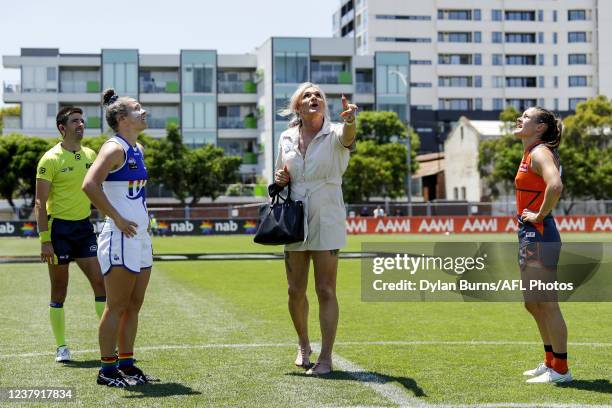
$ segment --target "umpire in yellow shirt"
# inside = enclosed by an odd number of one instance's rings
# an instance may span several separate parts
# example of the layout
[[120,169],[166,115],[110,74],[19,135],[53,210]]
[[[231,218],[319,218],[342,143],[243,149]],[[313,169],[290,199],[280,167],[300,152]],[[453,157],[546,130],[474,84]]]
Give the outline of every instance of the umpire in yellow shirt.
[[65,338],[65,322],[63,304],[66,297],[69,278],[69,263],[74,260],[89,280],[95,296],[95,309],[99,319],[104,311],[106,299],[103,277],[97,258],[97,242],[93,227],[89,220],[91,212],[89,200],[81,188],[86,173],[97,155],[93,150],[81,145],[85,127],[82,110],[77,107],[65,107],[58,112],[55,122],[63,140],[45,153],[38,163],[37,172],[35,204],[38,229],[41,242],[41,260],[48,263],[51,286],[50,305],[50,320],[57,347],[56,354],[56,362],[71,361],[71,356]]

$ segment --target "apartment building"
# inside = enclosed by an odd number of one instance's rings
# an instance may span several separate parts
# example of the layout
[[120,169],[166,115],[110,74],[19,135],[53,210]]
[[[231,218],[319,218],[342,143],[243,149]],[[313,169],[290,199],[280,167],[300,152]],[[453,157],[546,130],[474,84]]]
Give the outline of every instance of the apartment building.
[[271,182],[279,135],[287,128],[288,118],[277,115],[301,82],[310,81],[320,84],[327,96],[332,118],[340,119],[342,93],[365,110],[396,110],[403,120],[409,120],[410,88],[405,80],[409,74],[410,56],[407,52],[379,52],[372,55],[356,56],[353,38],[278,38],[269,39],[250,53],[238,55],[219,54],[216,50],[182,50],[176,55],[140,54],[138,50],[106,49],[90,54],[65,54],[56,49],[22,48],[20,55],[2,56],[5,69],[20,69],[20,81],[4,83],[4,103],[21,105],[21,117],[4,119],[4,133],[14,131],[36,136],[57,137],[55,118],[57,110],[66,105],[77,105],[84,109],[87,125],[86,135],[94,136],[108,131],[99,102],[101,91],[109,86],[115,88],[119,94],[136,97],[148,112],[149,135],[160,137],[164,135],[168,123],[180,125],[185,145],[196,147],[207,143],[221,146],[228,154],[243,156],[241,171],[244,181],[254,181],[259,175]]
[[411,123],[421,136],[424,150],[436,150],[450,129],[450,124],[464,115],[472,119],[497,120],[499,111],[509,104],[520,110],[536,104],[564,114],[570,114],[579,102],[599,94],[612,96],[612,77],[608,74],[612,68],[612,1],[604,0],[435,0],[407,1],[385,0],[339,0],[339,8],[332,18],[334,37],[354,39],[357,55],[368,55],[382,51],[401,51],[410,53]]

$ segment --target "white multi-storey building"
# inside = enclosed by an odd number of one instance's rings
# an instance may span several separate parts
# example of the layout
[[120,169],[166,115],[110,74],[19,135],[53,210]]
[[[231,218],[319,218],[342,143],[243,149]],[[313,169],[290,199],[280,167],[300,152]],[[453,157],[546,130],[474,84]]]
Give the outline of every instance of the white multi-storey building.
[[431,0],[409,1],[385,0],[340,0],[340,7],[333,17],[333,36],[354,38],[357,55],[367,55],[382,51],[410,52],[411,122],[421,135],[427,151],[433,147],[427,145],[448,131],[448,124],[465,115],[473,119],[497,119],[499,111],[509,104],[520,110],[536,104],[566,114],[575,109],[577,103],[600,94],[612,97],[612,43],[612,0]]

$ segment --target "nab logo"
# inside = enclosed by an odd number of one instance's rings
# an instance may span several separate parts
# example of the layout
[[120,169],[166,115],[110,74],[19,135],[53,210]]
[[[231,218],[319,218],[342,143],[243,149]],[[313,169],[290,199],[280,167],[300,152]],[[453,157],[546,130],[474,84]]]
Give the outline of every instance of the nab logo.
[[6,222],[2,224],[0,224],[0,234],[4,235],[5,234],[13,234],[15,231],[15,226],[10,223]]

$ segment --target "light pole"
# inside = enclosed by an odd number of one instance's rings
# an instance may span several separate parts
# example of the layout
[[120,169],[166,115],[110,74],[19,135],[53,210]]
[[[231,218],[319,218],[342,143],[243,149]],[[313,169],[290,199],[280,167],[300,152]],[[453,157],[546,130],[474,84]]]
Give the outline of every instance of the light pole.
[[406,94],[407,98],[406,105],[406,121],[407,133],[406,137],[407,155],[407,173],[406,188],[408,203],[408,215],[411,216],[412,214],[412,207],[411,202],[412,198],[411,165],[411,150],[410,123],[410,93],[408,80],[404,74],[396,70],[391,70],[388,74],[394,74],[398,76],[398,77],[406,87]]

